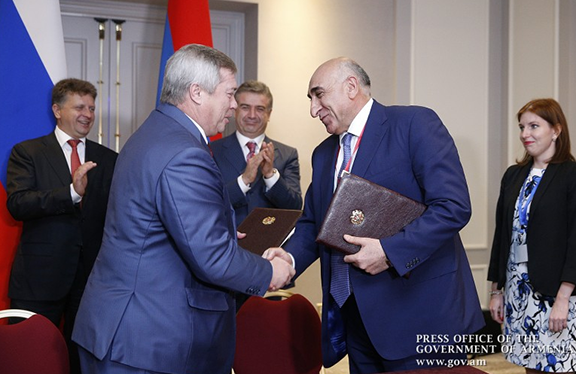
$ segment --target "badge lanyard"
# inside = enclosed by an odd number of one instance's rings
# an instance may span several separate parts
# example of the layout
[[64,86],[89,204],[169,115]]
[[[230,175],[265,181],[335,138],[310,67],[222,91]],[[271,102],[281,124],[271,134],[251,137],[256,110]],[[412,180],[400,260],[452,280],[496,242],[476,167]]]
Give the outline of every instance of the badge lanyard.
[[[542,177],[543,176],[533,175],[531,179],[528,183],[524,183],[523,185],[518,203],[519,220],[521,227],[525,227],[528,223],[528,208],[530,205],[535,194],[537,188]],[[527,187],[532,184],[531,190],[527,198],[524,199]]]

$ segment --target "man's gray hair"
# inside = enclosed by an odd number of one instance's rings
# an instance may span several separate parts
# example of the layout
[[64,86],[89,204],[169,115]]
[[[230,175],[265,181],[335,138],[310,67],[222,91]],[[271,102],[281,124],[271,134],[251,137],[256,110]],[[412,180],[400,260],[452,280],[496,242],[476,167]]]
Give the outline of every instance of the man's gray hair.
[[211,95],[221,80],[220,69],[224,68],[236,74],[237,70],[235,63],[229,56],[213,48],[197,44],[190,44],[181,48],[168,60],[166,65],[160,101],[174,105],[179,105],[184,101],[189,89],[192,84],[197,84]]
[[371,82],[369,77],[365,70],[355,61],[349,58],[344,57],[340,59],[340,68],[345,69],[353,73],[357,77],[362,89],[367,95],[371,95]]

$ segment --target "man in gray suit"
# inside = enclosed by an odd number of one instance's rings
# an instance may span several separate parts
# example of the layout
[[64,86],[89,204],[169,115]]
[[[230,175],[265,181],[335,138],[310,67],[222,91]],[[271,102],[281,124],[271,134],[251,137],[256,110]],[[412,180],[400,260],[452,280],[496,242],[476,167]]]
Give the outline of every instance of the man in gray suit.
[[252,210],[257,207],[263,207],[285,209],[302,209],[302,197],[300,185],[300,174],[297,149],[268,138],[265,134],[272,110],[273,98],[269,89],[264,83],[257,81],[246,81],[236,91],[235,96],[238,106],[235,113],[237,131],[229,136],[211,143],[214,158],[222,173],[235,213],[237,225],[241,223]]

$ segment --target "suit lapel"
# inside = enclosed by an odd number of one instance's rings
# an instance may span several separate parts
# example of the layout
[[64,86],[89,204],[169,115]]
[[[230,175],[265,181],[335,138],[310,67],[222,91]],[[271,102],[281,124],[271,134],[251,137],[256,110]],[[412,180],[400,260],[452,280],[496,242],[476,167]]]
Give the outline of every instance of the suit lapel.
[[506,222],[513,222],[514,214],[516,207],[516,202],[523,184],[530,171],[531,165],[527,165],[520,167],[513,178],[510,183],[510,190],[507,196],[508,201],[504,204],[507,208],[506,214]]
[[368,118],[354,162],[352,169],[352,173],[359,176],[364,177],[370,164],[376,155],[379,147],[388,128],[385,124],[387,118],[385,113],[384,106],[375,101],[374,102]]
[[533,199],[531,203],[530,211],[533,213],[537,207],[542,197],[559,170],[559,164],[549,164],[546,169],[534,195]]
[[[281,157],[279,149],[275,145],[274,152],[274,160],[275,160],[274,164],[276,167],[276,160],[279,160],[280,162],[280,157]],[[268,143],[272,142],[272,140],[266,136],[265,135],[264,142]]]
[[[83,198],[84,203],[91,198],[91,191],[99,187],[95,185],[101,179],[96,176],[104,170],[100,169],[104,166],[98,166],[88,172],[88,183],[85,195]],[[89,140],[86,140],[85,157],[85,161],[92,161],[98,164],[98,162],[100,159],[100,153],[98,149],[95,144]]]
[[[327,140],[331,143],[327,146],[328,151],[325,157],[325,162],[329,164],[324,166],[320,165],[320,191],[322,191],[321,196],[321,211],[326,212],[327,210],[333,195],[333,191],[335,190],[334,181],[335,166],[337,161],[339,142],[339,138],[337,135],[333,135]],[[322,213],[322,220],[325,214],[326,213]]]
[[61,147],[58,142],[54,133],[52,133],[43,138],[43,143],[44,147],[43,152],[45,156],[47,163],[53,168],[54,172],[58,177],[61,181],[63,185],[70,184],[72,180],[67,162]]
[[225,137],[223,141],[224,143],[223,145],[226,150],[224,153],[224,155],[228,161],[234,168],[238,174],[242,173],[246,167],[246,163],[241,147],[235,134]]

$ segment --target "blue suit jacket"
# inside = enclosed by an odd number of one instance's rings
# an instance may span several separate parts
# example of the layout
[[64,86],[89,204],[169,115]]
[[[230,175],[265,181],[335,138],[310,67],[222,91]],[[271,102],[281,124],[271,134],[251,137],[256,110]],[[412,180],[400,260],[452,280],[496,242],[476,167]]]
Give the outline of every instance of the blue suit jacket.
[[[373,344],[383,358],[394,360],[416,355],[417,334],[455,334],[472,333],[483,327],[484,321],[468,261],[458,233],[467,223],[471,214],[469,195],[465,178],[453,140],[437,115],[430,109],[419,107],[385,107],[374,101],[351,172],[428,205],[425,213],[399,233],[380,242],[394,268],[374,276],[354,267],[350,266],[350,279],[361,316]],[[329,295],[330,283],[330,249],[314,242],[332,196],[334,171],[338,149],[338,136],[333,135],[321,143],[313,153],[313,178],[306,195],[304,213],[286,249],[295,257],[297,274],[301,274],[313,261],[320,257],[323,295],[323,321],[328,321],[328,310],[335,310],[335,303]],[[330,367],[340,359],[331,345],[328,323],[322,323],[324,365]],[[401,277],[410,271],[409,278]]]
[[272,274],[272,267],[269,262],[238,247],[232,209],[219,170],[198,130],[184,114],[174,106],[164,104],[159,106],[130,138],[119,155],[111,189],[109,205],[102,247],[91,274],[79,310],[72,339],[100,359],[110,351],[112,360],[146,370],[170,373],[229,374],[233,359],[235,339],[235,302],[229,290],[262,296],[267,290]]
[[[274,167],[280,172],[280,178],[268,192],[260,171],[250,190],[244,195],[237,183],[238,176],[242,174],[246,167],[246,162],[240,145],[234,133],[210,144],[214,154],[214,158],[222,173],[235,213],[237,225],[241,223],[252,210],[257,207],[262,207],[284,209],[302,209],[302,196],[300,184],[300,174],[297,149],[278,142],[273,141],[275,149],[274,160]],[[265,136],[265,142],[271,142],[269,138]]]

